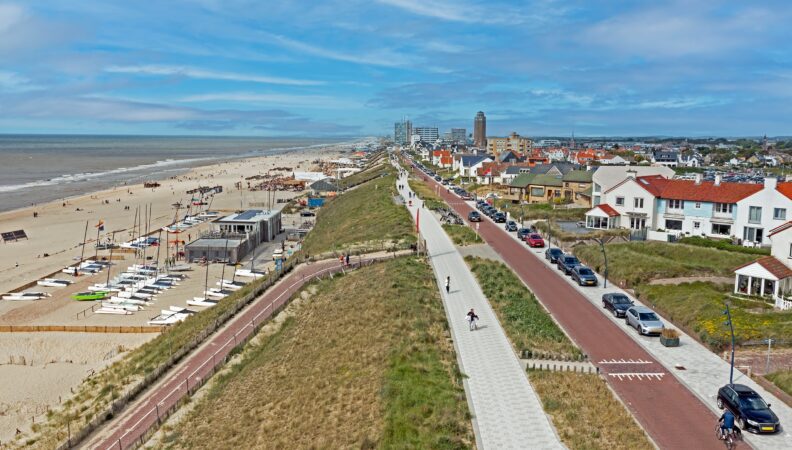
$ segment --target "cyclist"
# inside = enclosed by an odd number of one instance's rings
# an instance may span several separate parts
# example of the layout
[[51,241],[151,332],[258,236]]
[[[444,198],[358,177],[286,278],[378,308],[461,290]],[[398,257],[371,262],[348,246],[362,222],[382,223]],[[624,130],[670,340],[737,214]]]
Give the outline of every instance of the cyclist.
[[730,410],[726,409],[722,415],[719,420],[720,425],[721,437],[722,441],[730,433],[733,431],[734,426],[735,418],[733,414]]
[[472,307],[468,313],[467,312],[466,318],[469,322],[469,326],[471,331],[475,328],[476,328],[476,322],[479,318],[475,313],[473,308]]

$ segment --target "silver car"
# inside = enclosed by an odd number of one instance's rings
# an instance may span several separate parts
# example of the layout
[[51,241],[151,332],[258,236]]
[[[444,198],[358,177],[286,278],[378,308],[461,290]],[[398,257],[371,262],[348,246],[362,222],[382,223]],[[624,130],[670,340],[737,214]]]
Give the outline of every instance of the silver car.
[[641,335],[660,334],[664,328],[664,324],[656,314],[650,309],[643,306],[632,306],[627,311],[625,315],[625,320],[627,325],[636,328]]

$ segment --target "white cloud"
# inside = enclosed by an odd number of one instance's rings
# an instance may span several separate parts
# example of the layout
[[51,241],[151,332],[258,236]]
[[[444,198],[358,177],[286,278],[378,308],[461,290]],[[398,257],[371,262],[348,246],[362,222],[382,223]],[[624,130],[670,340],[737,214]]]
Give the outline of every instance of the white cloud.
[[[418,15],[448,21],[475,24],[490,24],[513,25],[531,24],[539,25],[561,14],[563,10],[550,2],[534,4],[530,8],[522,7],[512,7],[501,4],[495,4],[486,1],[483,6],[466,2],[443,0],[375,0],[379,3],[391,6]],[[525,13],[529,8],[531,13]]]
[[414,62],[412,58],[400,53],[394,52],[389,49],[382,49],[375,52],[365,52],[345,53],[312,45],[279,35],[267,34],[273,42],[289,49],[315,56],[341,61],[367,65],[372,65],[388,67],[401,67],[413,65]]
[[25,12],[23,8],[14,4],[7,3],[5,4],[0,4],[0,34],[9,29],[23,20],[25,16]]
[[179,101],[188,103],[197,102],[239,102],[286,106],[296,106],[318,108],[343,108],[356,107],[360,105],[350,101],[341,100],[333,97],[321,95],[295,95],[289,94],[267,93],[235,92],[224,92],[220,93],[209,93],[192,95],[181,98]]
[[182,76],[190,78],[237,81],[284,85],[305,86],[321,85],[325,83],[321,81],[288,78],[227,72],[215,71],[198,68],[179,66],[157,65],[138,65],[134,66],[112,66],[105,68],[105,72],[114,73],[171,76]]

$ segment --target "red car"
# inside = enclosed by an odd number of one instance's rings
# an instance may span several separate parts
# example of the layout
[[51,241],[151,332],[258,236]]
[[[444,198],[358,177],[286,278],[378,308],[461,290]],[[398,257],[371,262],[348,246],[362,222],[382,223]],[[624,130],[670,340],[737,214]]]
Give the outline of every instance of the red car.
[[538,234],[532,233],[534,234],[530,234],[525,238],[525,242],[530,246],[528,247],[540,247],[540,248],[545,246],[545,243],[542,237]]

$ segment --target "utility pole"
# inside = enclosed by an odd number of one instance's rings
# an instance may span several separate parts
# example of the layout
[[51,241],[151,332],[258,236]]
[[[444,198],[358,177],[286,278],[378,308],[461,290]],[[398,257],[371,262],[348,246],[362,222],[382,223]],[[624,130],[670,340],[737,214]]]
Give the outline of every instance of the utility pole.
[[771,346],[775,339],[769,338],[766,341],[768,345],[767,353],[766,362],[765,374],[769,374],[770,370]]
[[599,238],[594,239],[599,243],[601,248],[604,260],[604,269],[603,288],[607,288],[608,273],[608,269],[607,256],[604,244],[604,242]]
[[729,385],[733,384],[734,359],[735,355],[735,339],[733,327],[728,303],[725,302],[726,309],[724,310],[723,314],[727,316],[727,320],[724,324],[729,326],[730,331],[731,335],[731,353],[730,374],[730,378]]

